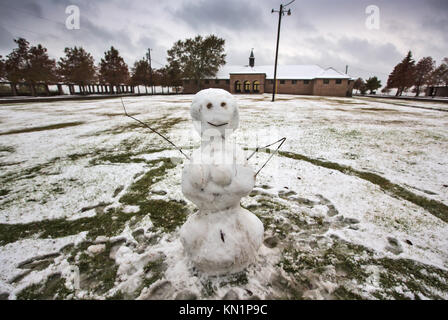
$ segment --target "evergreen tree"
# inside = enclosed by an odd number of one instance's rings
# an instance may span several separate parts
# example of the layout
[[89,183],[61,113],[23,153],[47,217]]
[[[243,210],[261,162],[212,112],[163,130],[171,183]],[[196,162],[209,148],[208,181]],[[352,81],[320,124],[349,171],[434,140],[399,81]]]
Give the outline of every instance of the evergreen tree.
[[23,38],[18,38],[13,41],[17,43],[18,47],[11,52],[7,57],[5,64],[6,78],[13,83],[12,86],[13,94],[16,94],[15,86],[19,82],[24,81],[29,84],[33,96],[36,96],[36,83],[40,82],[44,82],[47,93],[49,93],[48,86],[48,82],[55,81],[56,79],[55,66],[55,60],[48,58],[47,49],[39,44],[36,46],[30,47],[29,42]]
[[407,55],[400,63],[395,66],[393,71],[389,76],[387,83],[387,88],[397,88],[396,96],[402,95],[403,91],[404,91],[413,86],[415,81],[415,62],[412,57],[412,53],[410,50]]
[[96,69],[94,64],[94,60],[91,54],[87,52],[81,47],[75,47],[71,48],[65,48],[64,52],[66,56],[59,59],[58,64],[58,73],[62,80],[63,81],[69,83],[78,85],[80,89],[80,92],[85,92],[85,85],[92,83],[96,80]]
[[[26,39],[22,38],[14,39],[14,41],[18,47],[16,48],[6,57],[5,66],[4,65],[7,80],[11,81],[11,86],[13,95],[17,95],[16,85],[20,82],[25,81],[26,74],[29,70],[30,66],[29,61],[29,43]],[[31,85],[31,90],[33,94],[35,93],[34,86]]]
[[129,74],[128,67],[123,58],[119,54],[118,50],[111,46],[110,50],[105,52],[105,57],[101,59],[100,66],[100,77],[102,81],[110,85],[112,90],[112,86],[117,86],[126,83],[129,79]]
[[415,68],[415,73],[414,92],[416,93],[416,97],[418,97],[420,93],[421,89],[421,87],[427,83],[435,67],[435,61],[430,57],[425,57],[421,59],[420,59]]
[[182,76],[186,78],[195,80],[199,87],[202,79],[209,77],[214,77],[221,66],[225,64],[225,59],[226,55],[224,51],[225,40],[217,37],[214,35],[210,35],[205,38],[199,35],[194,38],[188,39],[183,41],[179,40],[173,46],[167,53],[168,55],[167,61],[172,67],[175,63],[182,72]]
[[366,90],[370,90],[370,94],[373,94],[374,92],[375,91],[381,87],[381,82],[375,75],[374,77],[370,77],[366,82],[365,84]]
[[33,83],[43,82],[47,95],[50,94],[48,86],[49,83],[57,81],[56,67],[56,63],[54,59],[50,59],[47,53],[47,49],[39,44],[30,48],[29,53],[31,67],[28,74],[29,80]]
[[131,79],[131,83],[134,85],[143,85],[145,86],[146,94],[147,92],[146,86],[150,86],[150,67],[148,61],[144,58],[142,58],[142,59],[135,62],[133,67],[131,71],[132,74]]

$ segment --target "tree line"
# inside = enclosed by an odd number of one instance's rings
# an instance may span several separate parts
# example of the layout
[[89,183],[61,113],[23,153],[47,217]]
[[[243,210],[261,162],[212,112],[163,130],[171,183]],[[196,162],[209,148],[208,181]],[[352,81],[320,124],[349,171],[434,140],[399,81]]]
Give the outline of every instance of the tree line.
[[[410,50],[400,63],[398,63],[388,77],[387,84],[382,90],[382,92],[387,94],[393,89],[397,89],[395,96],[401,96],[405,92],[411,89],[417,98],[426,88],[431,87],[435,88],[433,94],[436,94],[437,87],[442,86],[448,87],[448,57],[445,57],[442,61],[439,66],[436,66],[436,61],[430,56],[421,58],[417,63],[413,58],[412,53]],[[375,76],[365,81],[361,78],[357,79],[354,84],[354,88],[363,94],[370,90],[370,94],[381,87],[381,82]]]
[[146,87],[155,85],[165,87],[169,86],[176,87],[182,85],[182,78],[195,79],[199,84],[201,79],[208,76],[214,76],[220,67],[225,64],[224,45],[226,41],[213,35],[208,36],[204,38],[198,35],[194,38],[175,42],[172,48],[167,53],[168,64],[158,69],[151,68],[148,59],[142,58],[136,61],[130,70],[117,49],[112,46],[105,52],[98,65],[96,65],[93,56],[83,48],[77,46],[64,48],[64,56],[56,61],[48,56],[47,49],[40,44],[33,46],[24,38],[13,39],[17,46],[4,58],[0,55],[0,79],[5,79],[10,82],[13,95],[17,95],[17,85],[25,83],[29,86],[32,95],[37,95],[36,86],[42,84],[49,95],[49,85],[57,83],[73,84],[79,86],[80,93],[87,93],[86,86],[99,83],[110,86],[113,93],[113,86],[118,86],[123,84],[137,86],[142,85]]

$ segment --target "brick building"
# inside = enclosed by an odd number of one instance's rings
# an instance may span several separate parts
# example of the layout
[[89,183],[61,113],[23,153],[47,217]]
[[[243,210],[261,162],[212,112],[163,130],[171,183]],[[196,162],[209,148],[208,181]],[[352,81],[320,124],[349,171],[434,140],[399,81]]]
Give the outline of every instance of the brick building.
[[[282,94],[316,95],[323,96],[351,96],[354,84],[354,80],[348,75],[331,68],[324,69],[317,65],[278,65],[277,70],[277,93]],[[199,89],[214,88],[222,88],[234,94],[242,93],[247,94],[253,94],[272,93],[274,85],[274,65],[255,66],[255,59],[252,51],[249,60],[249,65],[245,66],[224,66],[217,73],[215,78],[201,80],[201,86],[193,80],[184,79],[183,82],[184,93],[196,93]]]

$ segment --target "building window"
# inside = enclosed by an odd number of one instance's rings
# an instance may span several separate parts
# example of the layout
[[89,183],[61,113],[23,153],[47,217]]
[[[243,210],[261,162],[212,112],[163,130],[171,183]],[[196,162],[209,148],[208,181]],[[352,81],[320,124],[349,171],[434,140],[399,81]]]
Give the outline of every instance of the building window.
[[324,79],[323,82],[325,84],[329,84],[329,79]]
[[254,81],[253,84],[253,92],[257,93],[259,92],[259,88],[260,84],[259,81]]
[[270,80],[270,84],[272,84],[273,86],[274,82],[273,80],[272,80]]
[[280,80],[280,84],[285,84],[285,80]]
[[241,82],[237,80],[235,83],[235,92],[240,93],[241,91]]
[[341,84],[342,82],[342,80],[340,79],[336,79],[336,84]]
[[244,81],[244,91],[247,93],[249,93],[251,88],[251,84],[250,81]]
[[292,80],[292,84],[297,84],[297,80]]
[[205,80],[205,82],[204,80],[205,84],[209,84],[209,80]]
[[217,79],[215,80],[215,84],[219,84],[220,81]]
[[307,85],[309,84],[309,80],[304,80],[304,84]]
[[230,80],[226,80],[226,84],[230,84]]

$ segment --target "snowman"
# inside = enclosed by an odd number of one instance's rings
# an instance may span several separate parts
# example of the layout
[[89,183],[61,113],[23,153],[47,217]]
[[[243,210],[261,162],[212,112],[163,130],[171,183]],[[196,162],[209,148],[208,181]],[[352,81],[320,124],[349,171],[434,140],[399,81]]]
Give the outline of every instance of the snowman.
[[208,89],[198,92],[194,97],[191,107],[191,114],[195,128],[201,136],[201,147],[193,152],[189,163],[184,166],[182,177],[182,191],[186,198],[193,202],[199,210],[189,217],[180,230],[180,238],[186,253],[197,269],[204,273],[211,275],[239,272],[256,260],[258,250],[262,244],[264,231],[263,224],[254,214],[240,206],[240,201],[242,197],[249,195],[255,185],[255,173],[248,163],[243,151],[230,142],[229,135],[238,128],[239,118],[236,100],[229,92],[221,89]]

